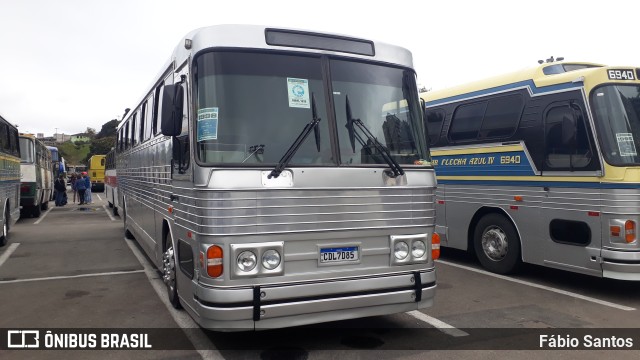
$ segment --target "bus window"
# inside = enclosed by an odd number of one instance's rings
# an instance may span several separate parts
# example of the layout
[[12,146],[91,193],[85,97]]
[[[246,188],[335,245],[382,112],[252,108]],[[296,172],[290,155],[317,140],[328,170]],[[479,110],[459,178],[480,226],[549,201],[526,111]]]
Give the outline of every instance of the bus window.
[[582,116],[576,113],[576,109],[568,105],[562,105],[553,107],[547,111],[545,122],[545,164],[549,169],[562,170],[573,170],[587,167],[591,161],[591,154],[589,145],[589,141]]
[[445,112],[441,109],[436,109],[434,110],[430,110],[425,113],[427,133],[429,138],[430,145],[434,145],[439,139],[445,117]]
[[455,112],[451,121],[449,132],[449,138],[454,142],[477,139],[478,134],[487,105],[486,101],[459,106]]
[[519,94],[515,94],[491,99],[489,100],[482,124],[479,134],[479,138],[504,138],[512,135],[515,131],[524,107],[524,98]]

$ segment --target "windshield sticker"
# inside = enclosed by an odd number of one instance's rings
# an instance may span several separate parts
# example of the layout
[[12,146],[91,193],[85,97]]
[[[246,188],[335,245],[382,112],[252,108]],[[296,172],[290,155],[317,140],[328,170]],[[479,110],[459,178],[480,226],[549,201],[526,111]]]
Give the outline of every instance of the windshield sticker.
[[197,113],[197,142],[208,140],[217,139],[218,127],[218,107],[199,109]]
[[637,156],[636,148],[635,145],[632,133],[617,133],[616,136],[618,147],[620,152],[620,156]]
[[300,108],[310,108],[309,92],[308,79],[288,78],[287,79],[288,95],[289,107]]

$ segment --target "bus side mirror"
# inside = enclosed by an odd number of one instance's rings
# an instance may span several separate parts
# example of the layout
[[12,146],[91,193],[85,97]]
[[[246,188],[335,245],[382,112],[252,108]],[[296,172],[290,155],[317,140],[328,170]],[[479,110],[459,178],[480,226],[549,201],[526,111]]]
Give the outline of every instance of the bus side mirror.
[[168,136],[178,136],[182,130],[183,106],[184,91],[182,85],[166,85],[163,90],[161,121],[161,130],[163,135]]

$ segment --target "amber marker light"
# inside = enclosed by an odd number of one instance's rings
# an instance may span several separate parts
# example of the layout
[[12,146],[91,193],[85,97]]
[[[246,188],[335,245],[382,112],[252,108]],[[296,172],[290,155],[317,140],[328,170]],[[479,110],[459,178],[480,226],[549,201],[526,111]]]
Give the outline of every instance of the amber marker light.
[[172,214],[173,212],[173,207],[171,206],[169,206],[168,209],[169,214]]
[[434,232],[432,236],[432,258],[433,260],[437,260],[440,256],[440,236],[439,234]]
[[621,227],[619,226],[612,226],[614,225],[610,226],[610,230],[611,236],[618,237],[620,236],[621,232]]
[[627,220],[625,223],[625,240],[627,243],[631,243],[635,241],[636,239],[636,226],[635,222],[631,220]]
[[211,277],[215,278],[221,276],[223,272],[223,251],[221,247],[214,245],[207,248],[207,274]]
[[517,196],[514,196],[514,200],[517,202],[521,202],[523,201],[523,197],[519,195],[515,195]]

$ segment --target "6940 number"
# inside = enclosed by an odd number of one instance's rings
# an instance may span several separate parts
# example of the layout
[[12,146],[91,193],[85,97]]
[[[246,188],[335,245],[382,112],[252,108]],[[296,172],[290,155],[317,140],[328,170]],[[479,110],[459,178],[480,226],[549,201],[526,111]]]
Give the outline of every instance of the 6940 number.
[[634,71],[629,69],[625,69],[615,70],[611,69],[609,70],[608,71],[608,78],[611,80],[635,80]]

